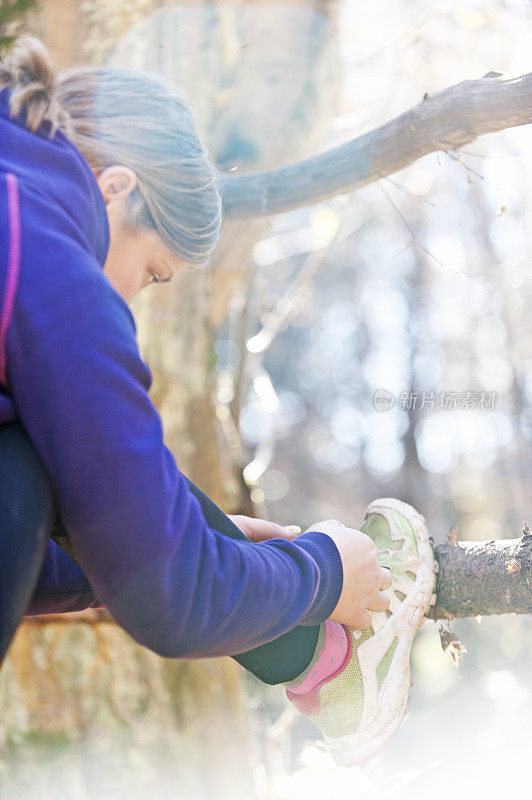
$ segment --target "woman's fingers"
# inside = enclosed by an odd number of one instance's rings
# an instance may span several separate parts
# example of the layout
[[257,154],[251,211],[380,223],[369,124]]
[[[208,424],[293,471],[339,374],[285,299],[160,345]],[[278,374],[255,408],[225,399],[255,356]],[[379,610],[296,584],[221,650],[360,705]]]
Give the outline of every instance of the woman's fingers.
[[336,527],[338,526],[346,528],[345,524],[337,520],[329,519],[314,524],[305,530],[305,533],[313,531],[322,531],[328,533],[330,527]]
[[379,591],[373,595],[371,601],[368,605],[368,609],[375,612],[381,612],[385,611],[389,608],[390,602],[390,598],[388,594],[383,591]]
[[301,531],[300,526],[293,525],[284,527],[270,521],[253,518],[243,515],[230,515],[230,518],[238,528],[243,531],[250,540],[256,543],[269,540],[275,538],[281,538],[291,540],[295,538]]
[[363,630],[371,627],[372,623],[371,617],[367,611],[359,613],[356,618],[353,622],[352,627]]

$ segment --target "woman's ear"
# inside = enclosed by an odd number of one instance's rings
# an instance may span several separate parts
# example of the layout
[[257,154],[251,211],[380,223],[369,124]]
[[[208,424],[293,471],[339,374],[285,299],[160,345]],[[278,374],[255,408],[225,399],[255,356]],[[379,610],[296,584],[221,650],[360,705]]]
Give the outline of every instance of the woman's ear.
[[129,197],[136,187],[138,183],[136,173],[128,167],[121,165],[113,165],[106,168],[98,175],[97,180],[100,189],[107,205],[115,200],[124,201]]

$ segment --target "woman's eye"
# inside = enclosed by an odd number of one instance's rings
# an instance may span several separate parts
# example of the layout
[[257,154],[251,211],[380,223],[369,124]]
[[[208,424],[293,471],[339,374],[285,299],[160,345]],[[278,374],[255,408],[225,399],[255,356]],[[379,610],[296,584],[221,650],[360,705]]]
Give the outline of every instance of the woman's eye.
[[150,272],[148,276],[147,283],[148,284],[154,283],[158,283],[160,279],[159,280],[159,276],[156,273]]

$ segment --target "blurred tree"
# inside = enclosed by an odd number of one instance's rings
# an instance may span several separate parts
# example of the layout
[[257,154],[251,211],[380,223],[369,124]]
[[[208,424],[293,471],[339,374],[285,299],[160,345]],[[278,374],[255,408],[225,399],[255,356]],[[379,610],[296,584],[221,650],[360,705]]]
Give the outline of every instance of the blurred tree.
[[0,52],[9,46],[18,34],[17,29],[17,25],[30,9],[35,6],[36,0],[4,0],[0,6]]

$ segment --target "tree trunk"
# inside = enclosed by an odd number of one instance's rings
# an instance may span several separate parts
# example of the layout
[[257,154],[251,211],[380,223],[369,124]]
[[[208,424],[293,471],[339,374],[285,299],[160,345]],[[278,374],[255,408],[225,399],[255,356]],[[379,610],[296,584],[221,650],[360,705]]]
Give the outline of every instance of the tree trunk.
[[19,628],[0,676],[0,752],[10,756],[1,765],[3,797],[130,797],[181,797],[252,798],[254,794],[248,743],[249,734],[240,675],[229,658],[194,662],[164,660],[133,642],[113,621],[89,625],[75,624],[78,614],[30,620]]

